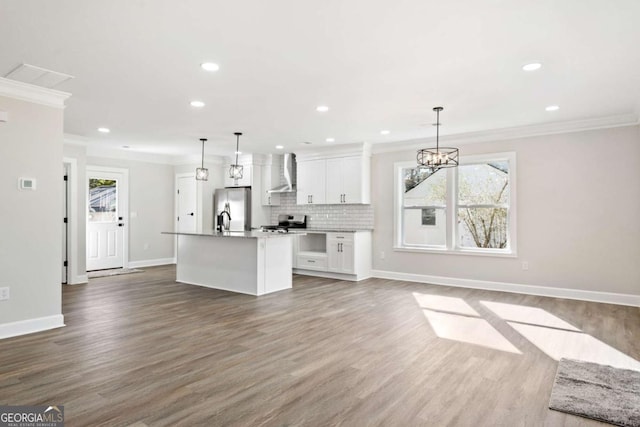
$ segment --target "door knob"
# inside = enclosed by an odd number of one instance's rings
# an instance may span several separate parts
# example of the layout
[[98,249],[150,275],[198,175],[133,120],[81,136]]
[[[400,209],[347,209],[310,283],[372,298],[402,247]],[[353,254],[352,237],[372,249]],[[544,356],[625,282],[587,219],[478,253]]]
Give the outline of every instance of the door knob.
[[120,227],[123,227],[125,225],[122,223],[118,223],[119,228]]
[[194,216],[194,213],[192,212],[187,215]]

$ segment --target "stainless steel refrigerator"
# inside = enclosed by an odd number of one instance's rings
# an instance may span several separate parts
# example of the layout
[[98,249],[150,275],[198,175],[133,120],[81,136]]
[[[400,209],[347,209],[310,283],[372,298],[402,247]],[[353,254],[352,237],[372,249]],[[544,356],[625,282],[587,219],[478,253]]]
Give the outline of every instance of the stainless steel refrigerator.
[[[222,215],[225,219],[224,230],[233,231],[249,231],[251,228],[251,189],[246,187],[239,188],[223,188],[215,190],[213,203],[214,213],[214,230],[217,229],[219,216],[223,211],[227,211],[228,215]],[[227,218],[230,218],[227,223]]]

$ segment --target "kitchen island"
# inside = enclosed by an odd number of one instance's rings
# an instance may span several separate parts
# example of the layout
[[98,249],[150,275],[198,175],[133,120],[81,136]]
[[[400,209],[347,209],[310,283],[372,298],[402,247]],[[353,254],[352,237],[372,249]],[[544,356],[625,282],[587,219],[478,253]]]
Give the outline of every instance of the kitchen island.
[[163,232],[177,236],[177,256],[176,279],[179,282],[258,296],[290,288],[292,287],[292,237],[286,234],[255,231],[223,232],[211,232],[199,233],[177,232]]

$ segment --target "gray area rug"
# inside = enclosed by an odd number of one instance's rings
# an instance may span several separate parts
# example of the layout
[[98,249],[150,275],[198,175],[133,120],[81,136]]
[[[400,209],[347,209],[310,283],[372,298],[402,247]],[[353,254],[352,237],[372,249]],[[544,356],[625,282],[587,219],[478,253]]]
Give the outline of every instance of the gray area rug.
[[142,272],[145,271],[140,269],[130,268],[120,268],[116,269],[112,269],[93,271],[87,273],[88,278],[95,278],[113,276],[127,274]]
[[621,426],[640,427],[640,371],[627,370],[588,362],[566,359],[560,359],[551,395],[549,406],[552,409]]

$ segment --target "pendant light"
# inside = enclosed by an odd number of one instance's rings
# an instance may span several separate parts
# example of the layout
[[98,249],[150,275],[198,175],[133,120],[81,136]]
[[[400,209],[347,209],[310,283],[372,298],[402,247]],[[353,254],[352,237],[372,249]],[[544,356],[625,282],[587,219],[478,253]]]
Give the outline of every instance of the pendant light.
[[236,145],[235,160],[235,164],[230,165],[229,174],[230,178],[234,179],[234,184],[238,185],[237,184],[239,179],[242,179],[243,175],[243,166],[238,164],[239,144],[239,137],[243,134],[240,132],[235,132],[234,135],[236,135],[237,141]]
[[437,114],[436,128],[437,132],[436,139],[436,148],[431,148],[418,150],[417,155],[417,162],[419,166],[426,167],[433,173],[440,169],[444,168],[457,167],[458,163],[459,150],[457,148],[445,147],[439,147],[439,129],[440,125],[439,116],[444,107],[434,107],[433,109]]
[[201,138],[200,140],[202,143],[202,148],[201,167],[196,169],[196,180],[202,181],[206,181],[208,180],[209,172],[207,168],[204,168],[204,143],[208,140],[205,138]]

